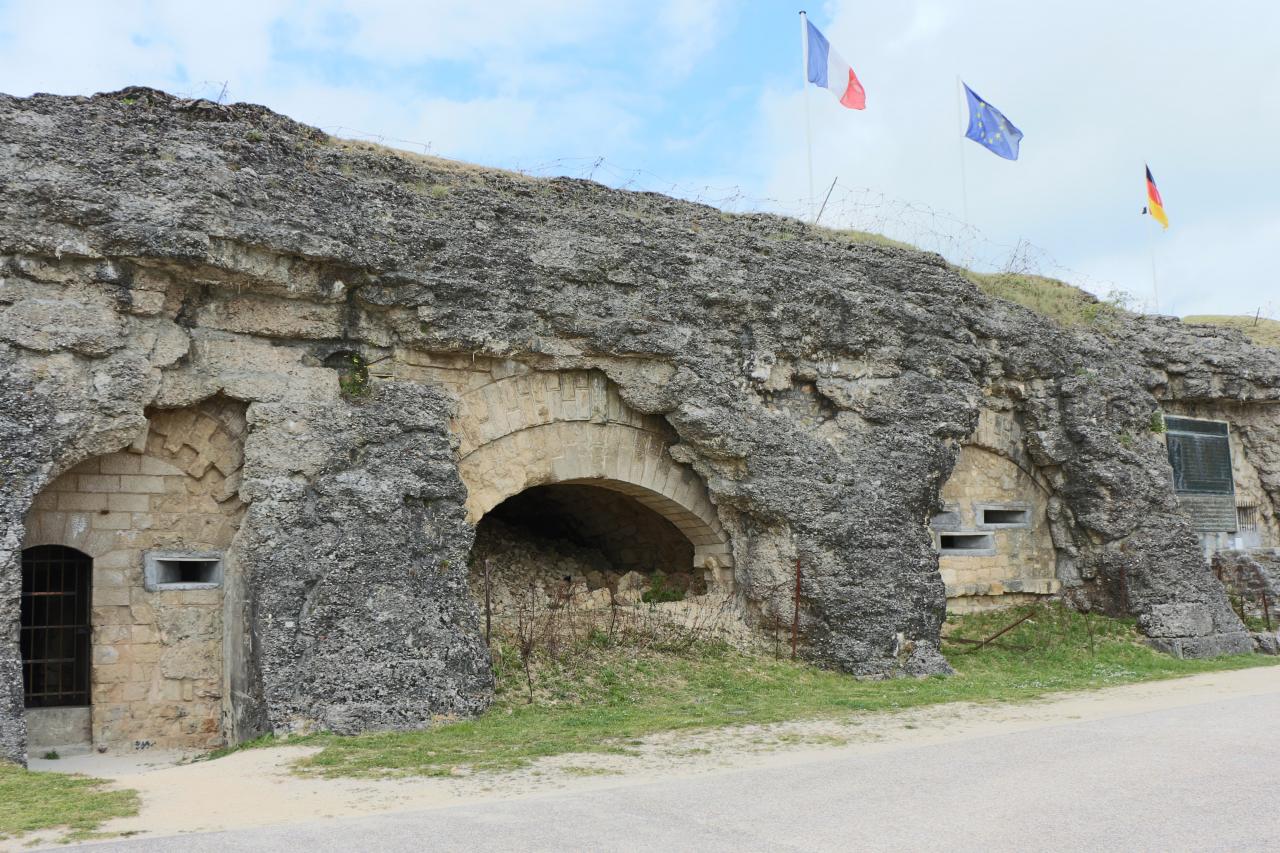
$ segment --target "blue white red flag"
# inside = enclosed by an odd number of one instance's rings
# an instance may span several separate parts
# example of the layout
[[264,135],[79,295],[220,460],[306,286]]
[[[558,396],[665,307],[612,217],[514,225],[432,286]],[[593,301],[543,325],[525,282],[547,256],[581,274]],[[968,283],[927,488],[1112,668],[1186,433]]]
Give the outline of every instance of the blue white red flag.
[[831,47],[827,39],[806,17],[807,77],[808,81],[832,92],[846,108],[865,110],[865,91],[850,65]]

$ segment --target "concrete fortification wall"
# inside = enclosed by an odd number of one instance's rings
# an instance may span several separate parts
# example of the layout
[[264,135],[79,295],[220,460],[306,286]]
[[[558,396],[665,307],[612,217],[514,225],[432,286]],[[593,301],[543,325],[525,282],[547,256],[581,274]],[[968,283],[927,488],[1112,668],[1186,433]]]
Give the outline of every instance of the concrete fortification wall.
[[[131,703],[166,699],[206,721],[219,706],[217,733],[174,726],[173,736],[240,738],[265,730],[411,728],[485,708],[493,683],[467,571],[477,521],[523,489],[552,484],[604,486],[658,514],[688,538],[707,586],[734,592],[746,620],[769,618],[769,596],[802,564],[800,633],[809,659],[862,677],[946,673],[937,643],[948,600],[930,523],[944,508],[940,492],[966,442],[1006,461],[1035,518],[1024,547],[1052,555],[1052,570],[1024,579],[1038,594],[1067,586],[1108,611],[1130,613],[1164,649],[1196,656],[1250,648],[1175,499],[1162,437],[1150,427],[1161,405],[1229,403],[1246,421],[1258,488],[1280,508],[1280,451],[1275,450],[1280,354],[1249,346],[1239,334],[1126,315],[1069,330],[1020,307],[986,297],[937,256],[849,242],[780,217],[727,215],[704,206],[572,180],[540,180],[338,141],[257,106],[221,106],[133,88],[91,98],[0,99],[0,753],[21,760],[26,750],[19,626],[22,546],[67,508],[118,475],[121,507],[88,519],[98,596],[126,610],[133,670],[94,682],[95,700],[133,721],[152,713]],[[147,522],[174,548],[222,550],[226,575],[218,600],[223,658],[197,678],[168,667],[162,600],[136,587]],[[240,473],[200,454],[215,431],[172,449],[157,425],[210,409],[243,413],[242,427],[223,430]],[[200,479],[198,456],[217,470],[218,484],[189,490],[185,506],[219,519],[216,536],[179,523],[186,509],[125,500]],[[201,629],[170,631],[172,644],[209,643]],[[989,432],[1018,438],[1003,450],[976,439]],[[95,736],[123,723],[95,715]],[[158,453],[173,471],[143,474]]]

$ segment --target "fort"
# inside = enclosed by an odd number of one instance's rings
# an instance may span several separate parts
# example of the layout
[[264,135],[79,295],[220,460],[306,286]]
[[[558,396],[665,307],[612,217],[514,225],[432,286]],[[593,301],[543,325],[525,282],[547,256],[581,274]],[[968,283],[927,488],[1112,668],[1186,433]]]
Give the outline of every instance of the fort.
[[90,97],[0,97],[0,755],[19,762],[43,744],[87,743],[104,749],[209,748],[270,732],[412,729],[484,710],[493,684],[479,589],[508,610],[525,589],[547,598],[559,585],[583,607],[718,608],[747,635],[793,621],[789,589],[798,582],[800,651],[813,662],[865,678],[947,674],[939,643],[944,614],[1051,599],[1135,619],[1151,644],[1175,656],[1208,656],[1276,646],[1246,629],[1228,596],[1275,587],[1280,538],[1280,351],[1253,345],[1241,332],[1096,307],[1084,321],[1068,325],[986,293],[936,255],[871,244],[773,215],[732,215],[698,204],[568,179],[543,180],[336,139],[257,106],[215,104],[138,88]]

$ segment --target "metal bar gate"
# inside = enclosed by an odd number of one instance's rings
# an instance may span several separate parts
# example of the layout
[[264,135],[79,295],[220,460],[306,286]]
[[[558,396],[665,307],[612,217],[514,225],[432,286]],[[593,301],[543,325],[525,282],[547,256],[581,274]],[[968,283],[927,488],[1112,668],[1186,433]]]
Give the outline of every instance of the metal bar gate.
[[26,707],[84,706],[89,704],[90,664],[90,596],[91,558],[73,548],[49,545],[25,549],[22,556],[21,628],[20,643],[23,662],[24,695]]

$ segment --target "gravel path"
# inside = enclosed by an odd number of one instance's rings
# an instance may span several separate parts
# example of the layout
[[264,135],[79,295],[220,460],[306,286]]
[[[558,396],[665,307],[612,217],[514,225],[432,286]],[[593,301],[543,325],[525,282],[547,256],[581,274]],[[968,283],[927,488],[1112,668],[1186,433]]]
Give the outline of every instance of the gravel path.
[[[635,760],[630,773],[611,777],[598,758],[568,757],[507,777],[362,783],[278,779],[277,805],[306,787],[323,789],[333,801],[356,796],[355,813],[388,807],[377,798],[379,784],[435,792],[404,810],[359,818],[302,818],[292,806],[261,805],[286,822],[222,832],[106,843],[99,850],[161,851],[309,850],[625,850],[906,849],[919,850],[1256,850],[1280,848],[1280,818],[1275,781],[1280,755],[1280,669],[1259,669],[1071,695],[1022,706],[944,706],[853,724],[822,723],[710,733],[691,750],[655,741]],[[811,743],[841,730],[850,735],[848,745],[814,749]],[[161,817],[144,791],[144,821]],[[170,773],[220,765],[214,762],[157,772]],[[188,827],[199,826],[199,817],[188,813]],[[809,747],[786,748],[809,737]]]

